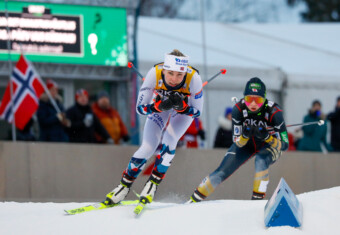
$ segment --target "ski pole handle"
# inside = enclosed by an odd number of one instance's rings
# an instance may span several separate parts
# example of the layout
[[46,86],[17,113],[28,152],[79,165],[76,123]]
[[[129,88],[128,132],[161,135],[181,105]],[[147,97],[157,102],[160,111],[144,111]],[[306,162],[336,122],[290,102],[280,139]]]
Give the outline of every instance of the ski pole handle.
[[225,74],[227,70],[225,69],[221,69],[218,73],[213,76],[202,84],[203,88],[205,86],[214,79],[221,74]]
[[130,68],[132,68],[140,77],[141,78],[142,78],[144,82],[145,78],[143,76],[133,64],[132,62],[128,62],[128,63],[127,67]]

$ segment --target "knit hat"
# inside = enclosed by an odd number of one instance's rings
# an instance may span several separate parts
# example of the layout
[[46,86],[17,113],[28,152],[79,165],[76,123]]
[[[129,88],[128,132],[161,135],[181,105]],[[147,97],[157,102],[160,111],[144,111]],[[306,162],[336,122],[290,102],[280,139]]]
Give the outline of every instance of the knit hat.
[[227,107],[225,110],[225,117],[231,113],[232,113],[232,108],[231,107]]
[[105,97],[109,98],[109,95],[107,91],[103,90],[102,90],[98,92],[97,96],[97,100],[98,100],[103,97]]
[[184,56],[178,56],[167,54],[165,54],[164,63],[163,68],[167,70],[182,72],[187,72],[187,69],[189,57],[188,56],[182,57]]
[[264,83],[257,77],[252,77],[247,83],[245,87],[244,94],[244,96],[251,95],[255,95],[260,96],[264,98],[266,98],[266,87]]
[[80,95],[87,95],[85,96],[89,97],[88,91],[82,88],[80,90],[79,88],[76,92],[75,97],[76,101]]
[[58,84],[54,81],[51,79],[47,79],[46,84],[47,88],[49,89],[54,88],[58,88]]

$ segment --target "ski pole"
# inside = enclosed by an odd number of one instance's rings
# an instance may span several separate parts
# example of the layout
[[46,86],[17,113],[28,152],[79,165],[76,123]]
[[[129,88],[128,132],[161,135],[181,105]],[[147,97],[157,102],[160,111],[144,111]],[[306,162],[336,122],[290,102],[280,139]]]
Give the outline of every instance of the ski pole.
[[142,78],[144,82],[145,78],[143,76],[133,64],[132,62],[128,62],[128,63],[127,67],[132,68],[140,77],[141,78]]
[[324,120],[318,120],[320,121],[309,122],[296,124],[286,125],[286,127],[301,126],[313,125],[315,124],[320,125],[318,126],[324,125]]
[[213,76],[202,84],[202,87],[206,86],[206,85],[214,79],[221,74],[225,74],[227,70],[225,69],[221,69],[218,73]]
[[[301,126],[313,125],[315,124],[320,125],[318,126],[324,125],[324,120],[318,120],[320,121],[316,121],[303,123],[294,124],[286,125],[286,127]],[[235,105],[239,100],[237,97],[232,97],[231,99],[233,103],[234,101]]]

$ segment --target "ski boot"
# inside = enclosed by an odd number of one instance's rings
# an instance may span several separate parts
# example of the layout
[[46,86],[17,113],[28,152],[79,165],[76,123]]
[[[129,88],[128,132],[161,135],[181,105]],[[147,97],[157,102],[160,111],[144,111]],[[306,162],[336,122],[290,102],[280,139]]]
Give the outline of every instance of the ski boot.
[[153,171],[150,177],[146,183],[140,195],[140,202],[142,202],[151,203],[153,200],[158,186],[161,182],[165,175],[154,170]]
[[109,205],[113,204],[117,204],[121,201],[125,199],[130,190],[130,188],[135,179],[131,177],[125,173],[123,173],[123,176],[121,180],[119,185],[109,193],[106,196],[106,200],[105,198],[104,204]]
[[194,203],[200,202],[206,198],[206,196],[205,196],[196,189],[190,198],[185,204]]
[[265,195],[265,193],[255,192],[253,192],[251,199],[252,200],[260,200],[264,199]]

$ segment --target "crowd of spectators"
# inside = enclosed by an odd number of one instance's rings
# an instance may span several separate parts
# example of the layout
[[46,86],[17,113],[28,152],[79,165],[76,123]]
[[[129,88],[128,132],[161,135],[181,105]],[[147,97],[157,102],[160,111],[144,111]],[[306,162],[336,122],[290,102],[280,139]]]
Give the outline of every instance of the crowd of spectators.
[[[55,81],[48,79],[46,85],[50,94],[50,98],[46,93],[41,96],[37,113],[32,117],[23,130],[17,130],[17,139],[25,141],[65,142],[84,143],[100,143],[121,144],[122,142],[128,142],[130,138],[128,131],[117,110],[112,107],[110,103],[110,97],[107,91],[101,91],[97,94],[96,101],[91,104],[89,102],[89,93],[84,89],[77,90],[75,96],[75,104],[66,110],[63,106],[62,98],[59,94],[59,89],[58,85]],[[289,151],[305,151],[328,152],[335,151],[340,153],[340,95],[337,99],[334,111],[327,115],[322,112],[322,103],[318,100],[314,100],[307,114],[303,119],[303,123],[315,122],[323,120],[325,125],[306,125],[288,132],[288,136],[290,144]],[[227,148],[231,146],[232,142],[232,123],[231,118],[232,106],[225,109],[224,115],[218,118],[218,127],[213,145],[214,148]],[[190,126],[179,142],[178,147],[191,148],[203,148],[205,139],[205,132],[200,118],[195,118]],[[330,144],[327,140],[328,129],[330,129]],[[39,137],[33,133],[33,129],[39,130]],[[56,109],[55,104],[59,108],[59,113]],[[38,122],[38,128],[34,124]]]
[[30,120],[23,130],[17,130],[17,139],[25,141],[33,141],[37,140],[45,142],[61,142],[84,143],[99,143],[120,144],[122,140],[126,142],[130,139],[127,129],[118,112],[110,105],[109,96],[106,91],[100,91],[97,96],[97,101],[91,106],[89,102],[89,94],[87,90],[83,89],[77,90],[75,96],[75,104],[67,109],[64,108],[61,96],[59,94],[59,88],[57,83],[52,80],[46,80],[46,86],[49,91],[49,96],[46,92],[40,97],[39,106],[36,113],[36,117],[39,129],[39,136],[37,139],[32,130],[34,125],[35,116]]

